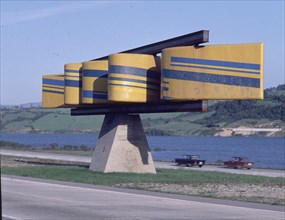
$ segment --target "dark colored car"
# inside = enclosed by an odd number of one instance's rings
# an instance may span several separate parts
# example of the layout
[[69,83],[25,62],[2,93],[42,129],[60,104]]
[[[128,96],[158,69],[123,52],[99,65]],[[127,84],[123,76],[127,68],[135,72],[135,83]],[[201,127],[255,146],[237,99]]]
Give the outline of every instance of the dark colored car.
[[255,163],[251,161],[249,161],[247,157],[232,157],[231,160],[223,162],[225,163],[223,164],[227,167],[232,168],[238,169],[236,168],[243,169],[241,168],[251,169],[254,165]]
[[179,166],[181,165],[190,166],[190,167],[196,165],[200,167],[201,167],[205,164],[206,160],[201,160],[199,156],[197,155],[184,155],[182,156],[184,157],[178,158],[175,159],[175,163]]

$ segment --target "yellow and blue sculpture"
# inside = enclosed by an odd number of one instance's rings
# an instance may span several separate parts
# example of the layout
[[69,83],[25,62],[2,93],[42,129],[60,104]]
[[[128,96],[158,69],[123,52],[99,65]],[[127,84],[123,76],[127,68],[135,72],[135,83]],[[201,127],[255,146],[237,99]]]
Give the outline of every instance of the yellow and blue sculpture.
[[122,172],[155,173],[155,168],[139,116],[131,113],[173,112],[186,111],[205,111],[207,107],[207,100],[222,100],[263,99],[264,57],[264,43],[201,46],[199,44],[208,42],[209,31],[201,31],[163,41],[88,61],[64,65],[64,75],[44,75],[42,83],[42,108],[71,108],[71,115],[83,115],[106,114],[89,169],[94,171],[105,172]]
[[44,75],[42,81],[42,108],[63,108],[65,103],[64,100],[65,94],[64,90],[65,86],[65,78],[63,74],[62,75],[58,74],[59,75]]
[[160,58],[152,55],[138,54],[125,54],[122,53],[118,54],[113,54],[109,56],[109,65],[108,88],[108,100],[114,102],[136,102],[140,103],[153,102],[158,102],[160,98],[160,87],[161,69]]
[[90,104],[107,103],[108,101],[108,85],[107,87],[108,79],[108,60],[101,60],[99,61],[93,61],[83,62],[82,69],[82,100],[83,104]]
[[64,65],[65,85],[65,100],[65,104],[68,105],[78,105],[82,103],[82,64],[80,63],[72,63],[70,64],[66,64]]
[[263,99],[263,43],[258,44],[215,45],[198,47],[192,46],[185,47],[167,48],[162,51],[162,77],[161,98],[168,100],[198,100],[202,99],[206,100],[235,99]]

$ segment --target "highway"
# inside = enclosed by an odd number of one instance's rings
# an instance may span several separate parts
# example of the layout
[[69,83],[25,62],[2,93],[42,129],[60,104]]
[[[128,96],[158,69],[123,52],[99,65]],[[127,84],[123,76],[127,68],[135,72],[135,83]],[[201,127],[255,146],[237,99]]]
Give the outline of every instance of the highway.
[[84,184],[72,183],[16,177],[1,176],[2,188],[2,193],[3,219],[12,220],[29,220],[33,219],[50,220],[71,220],[75,219],[110,220],[175,220],[194,219],[196,220],[217,219],[221,220],[226,219],[237,220],[235,219],[283,220],[285,216],[284,207],[258,204],[237,202],[175,195],[151,192],[144,192],[140,191],[107,187],[102,187]]
[[[241,169],[233,169],[225,168],[221,166],[206,165],[201,168],[197,167],[184,167],[182,168],[177,166],[172,162],[165,162],[155,161],[155,167],[157,168],[178,169],[187,169],[203,171],[213,171],[233,173],[243,174],[256,175],[272,177],[281,177],[285,178],[285,170],[263,169],[258,169],[254,168],[250,170]],[[91,161],[91,157],[89,156],[70,155],[40,152],[24,151],[17,151],[11,150],[1,149],[0,153],[1,155],[14,156],[32,158],[51,159],[55,160],[79,162],[90,163]]]

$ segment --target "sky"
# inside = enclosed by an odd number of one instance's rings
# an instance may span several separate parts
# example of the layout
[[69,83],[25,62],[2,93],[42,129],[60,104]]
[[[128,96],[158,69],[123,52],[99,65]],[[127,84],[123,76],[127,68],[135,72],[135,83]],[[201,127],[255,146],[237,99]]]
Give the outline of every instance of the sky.
[[264,87],[269,88],[284,83],[284,0],[278,1],[47,1],[23,1],[1,0],[1,94],[0,104],[7,105],[22,104],[41,101],[41,76],[47,74],[63,74],[64,64],[87,61],[99,57],[149,44],[201,30],[209,30],[209,43],[204,45],[223,44],[256,43],[263,42],[265,46],[264,65]]

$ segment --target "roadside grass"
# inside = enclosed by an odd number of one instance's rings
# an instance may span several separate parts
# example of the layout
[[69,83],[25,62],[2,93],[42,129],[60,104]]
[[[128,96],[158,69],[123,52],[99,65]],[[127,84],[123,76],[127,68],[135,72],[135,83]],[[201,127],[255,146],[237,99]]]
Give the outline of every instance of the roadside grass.
[[94,149],[89,147],[85,145],[76,146],[68,145],[60,146],[56,144],[52,143],[42,148],[33,147],[32,145],[22,144],[16,142],[2,141],[0,139],[0,145],[1,149],[14,150],[26,151],[37,152],[51,153],[58,154],[77,155],[84,156],[91,156],[93,153]]
[[157,174],[146,174],[124,173],[101,173],[88,170],[88,167],[76,166],[68,164],[70,165],[58,165],[56,166],[52,165],[46,166],[42,165],[19,167],[1,167],[1,174],[21,176],[55,180],[90,184],[112,186],[120,184],[131,183],[135,185],[139,183],[149,183],[172,184],[188,184],[196,186],[203,184],[251,184],[265,186],[284,186],[284,178],[275,177],[277,178],[249,175],[235,174],[218,172],[214,172],[176,169],[157,169]]
[[93,150],[91,147],[90,149],[83,151],[84,150],[80,150],[74,151],[76,150],[45,150],[39,149],[39,150],[37,149],[33,151],[48,153],[59,154],[70,155],[87,156],[92,156],[93,152]]

